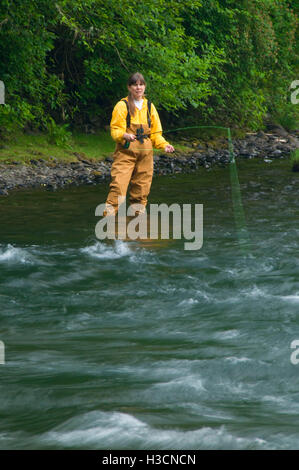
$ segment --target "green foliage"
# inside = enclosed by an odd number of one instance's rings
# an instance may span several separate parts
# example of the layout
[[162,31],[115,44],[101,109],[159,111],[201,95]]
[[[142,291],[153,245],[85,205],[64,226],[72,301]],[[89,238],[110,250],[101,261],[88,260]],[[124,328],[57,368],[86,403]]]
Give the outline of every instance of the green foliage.
[[[53,15],[51,11],[50,3],[43,0],[34,1],[28,0],[3,0],[0,5],[0,55],[2,59],[0,63],[0,78],[4,81],[6,89],[6,102],[9,107],[4,111],[0,111],[2,117],[1,121],[2,131],[22,127],[27,123],[31,123],[33,127],[39,127],[42,119],[51,107],[51,102],[56,99],[56,95],[60,90],[58,83],[58,77],[52,77],[47,69],[47,55],[52,48],[55,35],[50,29],[53,22]],[[51,83],[56,83],[56,87],[50,87]]]
[[299,163],[299,149],[297,149],[291,153],[290,159],[292,163]]
[[168,121],[181,117],[195,121],[220,122],[231,126],[255,129],[262,127],[267,116],[289,127],[297,125],[296,107],[291,108],[289,101],[289,85],[298,77],[298,20],[295,10],[295,3],[284,0],[165,0],[149,0],[145,2],[106,0],[59,0],[52,2],[45,0],[2,0],[0,6],[0,78],[6,85],[6,106],[0,106],[0,130],[3,135],[25,126],[47,130],[60,145],[67,145],[68,123],[74,128],[84,128],[90,125],[102,126],[109,123],[112,108],[116,101],[127,94],[126,83],[129,74],[138,70],[143,73],[147,81],[147,93]]
[[80,60],[85,80],[74,80],[73,84],[82,102],[88,106],[90,102],[98,100],[99,107],[111,107],[111,103],[127,94],[126,85],[128,74],[138,70],[143,71],[148,83],[148,92],[157,106],[162,106],[169,111],[184,109],[189,105],[196,107],[204,103],[204,99],[212,92],[209,85],[209,70],[221,61],[221,51],[216,48],[207,48],[202,57],[195,53],[197,42],[193,37],[189,36],[181,25],[184,10],[201,6],[201,2],[188,1],[182,2],[152,0],[146,3],[140,2],[133,4],[129,1],[117,2],[111,0],[107,2],[95,1],[76,2],[65,0],[59,2],[58,10],[60,15],[60,20],[72,33],[76,39],[77,48],[76,57]]
[[49,115],[46,125],[48,133],[48,141],[50,144],[54,144],[58,146],[59,147],[71,149],[72,139],[72,133],[67,130],[69,126],[69,124],[59,125],[57,125],[53,119]]
[[13,106],[6,104],[0,106],[0,137],[7,137],[14,134],[18,130],[23,128],[27,122],[29,122],[35,118],[31,111],[31,107],[28,103],[24,101],[22,102],[19,97],[16,96],[15,105]]
[[200,38],[202,43],[207,43],[223,48],[224,62],[220,67],[215,68],[211,78],[213,93],[207,100],[207,105],[202,111],[203,119],[214,120],[216,116],[221,123],[225,121],[231,126],[235,125],[244,126],[255,129],[263,126],[263,121],[267,115],[284,115],[288,110],[287,101],[288,89],[291,81],[295,79],[298,43],[295,39],[298,25],[297,17],[286,0],[242,0],[237,2],[233,0],[218,1],[214,0],[207,0],[202,8],[185,17],[185,25],[191,35]]

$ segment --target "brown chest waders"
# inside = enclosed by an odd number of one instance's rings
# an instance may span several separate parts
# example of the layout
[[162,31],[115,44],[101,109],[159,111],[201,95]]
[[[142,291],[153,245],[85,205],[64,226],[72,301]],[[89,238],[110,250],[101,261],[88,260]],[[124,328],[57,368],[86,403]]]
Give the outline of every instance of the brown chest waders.
[[[121,197],[120,203],[124,201],[126,196],[129,184],[129,199],[130,205],[136,204],[140,204],[145,207],[147,203],[147,199],[149,194],[153,175],[153,148],[150,138],[141,138],[137,140],[130,142],[129,148],[124,148],[123,144],[117,143],[113,157],[113,161],[111,169],[111,181],[109,189],[109,193],[106,202],[106,210],[103,215],[117,214],[118,208],[118,198]],[[136,124],[131,123],[129,114],[128,112],[127,123],[127,127],[126,132],[136,135],[148,134],[151,132],[150,125],[151,123],[149,118],[148,123]]]

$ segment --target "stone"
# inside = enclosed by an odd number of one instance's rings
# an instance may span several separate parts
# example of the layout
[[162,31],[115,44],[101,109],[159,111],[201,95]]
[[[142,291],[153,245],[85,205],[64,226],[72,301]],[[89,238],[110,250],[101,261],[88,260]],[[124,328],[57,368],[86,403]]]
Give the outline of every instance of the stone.
[[271,128],[272,132],[274,132],[279,135],[285,137],[287,137],[289,135],[287,131],[280,125],[276,124],[278,125],[272,125]]
[[290,135],[289,134],[288,139],[289,143],[293,145],[297,148],[299,148],[299,139],[296,137],[294,137]]
[[257,133],[257,137],[260,138],[267,140],[268,140],[268,136],[261,130]]
[[271,155],[274,156],[280,156],[282,153],[282,151],[278,149],[276,149],[272,151]]
[[197,153],[197,152],[193,154],[194,159],[195,158],[202,159],[204,158],[204,155],[201,153]]

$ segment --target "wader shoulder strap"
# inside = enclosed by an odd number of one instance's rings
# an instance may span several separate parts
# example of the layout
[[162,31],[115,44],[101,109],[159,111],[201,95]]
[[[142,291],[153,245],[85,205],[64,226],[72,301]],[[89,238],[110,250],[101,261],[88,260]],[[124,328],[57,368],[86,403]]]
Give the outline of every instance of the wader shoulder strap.
[[[127,128],[130,128],[131,121],[131,117],[130,114],[128,101],[125,99],[121,100],[124,101],[126,103],[127,111],[127,115],[126,119],[127,123]],[[150,100],[149,99],[147,103],[147,107],[148,125],[150,129],[151,127],[151,104],[152,104]]]
[[150,100],[148,100],[147,106],[148,122],[148,127],[151,128],[151,104],[152,104]]
[[127,124],[127,128],[130,128],[131,120],[130,112],[129,109],[129,105],[127,100],[123,99],[122,102],[123,100],[126,104],[127,110],[127,115],[126,120]]

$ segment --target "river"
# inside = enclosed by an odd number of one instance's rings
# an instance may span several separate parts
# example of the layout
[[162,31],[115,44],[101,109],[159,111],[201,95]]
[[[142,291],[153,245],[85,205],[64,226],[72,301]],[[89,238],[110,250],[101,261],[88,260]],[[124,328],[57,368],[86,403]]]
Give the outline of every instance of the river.
[[292,342],[299,339],[299,267],[298,254],[299,176],[290,171],[290,163],[284,159],[266,163],[256,160],[241,160],[238,164],[240,186],[250,245],[245,254],[240,245],[235,222],[228,167],[199,171],[189,174],[154,178],[149,203],[203,204],[203,247],[198,250],[184,250],[184,240],[156,240],[151,243],[138,240],[98,240],[95,235],[95,209],[106,197],[108,185],[73,187],[53,192],[42,190],[16,191],[0,199],[0,311],[1,319],[0,338],[5,348],[5,363],[1,364],[0,449],[299,449],[299,368]]

